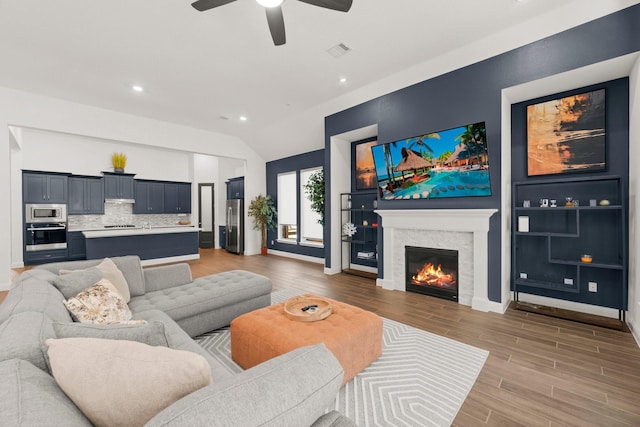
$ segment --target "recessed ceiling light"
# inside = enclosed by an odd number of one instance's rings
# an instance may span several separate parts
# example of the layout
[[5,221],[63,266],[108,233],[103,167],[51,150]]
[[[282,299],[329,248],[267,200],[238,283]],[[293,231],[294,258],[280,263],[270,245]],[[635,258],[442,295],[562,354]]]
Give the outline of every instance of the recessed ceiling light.
[[144,90],[144,88],[142,86],[138,85],[133,85],[132,88],[133,91],[139,92],[143,92]]
[[281,5],[283,1],[284,0],[256,0],[258,3],[264,7],[276,7]]
[[347,78],[346,77],[342,77],[339,79],[340,83],[345,83],[347,82]]
[[246,116],[241,116],[238,118],[242,121],[246,121],[248,120]]

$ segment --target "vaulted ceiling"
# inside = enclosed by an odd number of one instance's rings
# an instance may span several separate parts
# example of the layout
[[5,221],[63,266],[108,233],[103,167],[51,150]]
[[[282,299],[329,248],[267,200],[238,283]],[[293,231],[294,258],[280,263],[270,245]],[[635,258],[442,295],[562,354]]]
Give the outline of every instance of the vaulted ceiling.
[[[294,0],[285,0],[282,6],[288,42],[282,46],[274,46],[268,31],[264,8],[252,0],[241,0],[204,12],[198,12],[185,0],[0,0],[0,51],[2,55],[0,86],[8,87],[236,136],[242,138],[267,160],[322,148],[322,116],[359,101],[359,91],[420,64],[460,51],[464,47],[542,17],[569,15],[571,10],[589,20],[601,13],[602,3],[608,3],[607,13],[639,2],[628,0],[603,1],[599,0],[456,0],[438,1],[416,0],[355,0],[349,13],[334,12]],[[299,118],[317,129],[294,143],[288,138],[278,138],[279,133],[285,133]],[[351,50],[341,57],[335,58],[327,51],[341,42]],[[140,93],[131,90],[136,83],[145,89]],[[526,35],[513,43],[528,42]],[[492,54],[491,44],[486,45],[487,54]]]

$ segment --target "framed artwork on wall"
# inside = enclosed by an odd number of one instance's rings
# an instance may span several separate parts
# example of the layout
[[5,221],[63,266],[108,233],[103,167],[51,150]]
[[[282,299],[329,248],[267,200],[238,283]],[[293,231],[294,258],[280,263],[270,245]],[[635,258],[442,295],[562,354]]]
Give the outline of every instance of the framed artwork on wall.
[[582,93],[533,104],[527,106],[527,166],[528,176],[558,174],[604,170],[606,166],[605,88],[593,91]]
[[377,144],[377,140],[355,143],[355,165],[354,169],[355,173],[355,180],[356,190],[362,190],[377,189],[377,182],[373,156],[371,151],[371,147]]

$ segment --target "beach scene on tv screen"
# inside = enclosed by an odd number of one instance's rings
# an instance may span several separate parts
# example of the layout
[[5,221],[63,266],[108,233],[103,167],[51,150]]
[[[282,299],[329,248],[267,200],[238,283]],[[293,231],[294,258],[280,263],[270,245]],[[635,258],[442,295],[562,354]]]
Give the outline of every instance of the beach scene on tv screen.
[[443,131],[426,134],[378,145],[371,147],[378,183],[379,198],[383,200],[408,199],[424,199],[477,196],[491,196],[485,121]]

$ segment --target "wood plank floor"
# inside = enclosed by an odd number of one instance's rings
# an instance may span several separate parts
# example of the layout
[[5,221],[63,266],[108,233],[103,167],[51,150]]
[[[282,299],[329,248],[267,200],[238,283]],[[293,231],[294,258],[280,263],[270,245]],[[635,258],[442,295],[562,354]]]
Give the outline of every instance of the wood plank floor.
[[454,422],[456,426],[640,426],[640,349],[630,333],[612,330],[510,309],[504,315],[478,312],[456,303],[413,293],[383,290],[372,280],[346,274],[324,275],[322,265],[271,255],[239,256],[220,250],[201,250],[201,260],[190,262],[194,277],[235,269],[244,269],[268,276],[272,280],[274,289],[295,288],[349,303],[391,319],[490,351],[490,355],[473,388]]
[[324,275],[322,265],[272,255],[238,256],[222,250],[205,249],[198,260],[189,262],[194,277],[235,269],[244,269],[268,276],[272,280],[274,289],[295,288],[349,303],[411,326],[488,350],[490,354],[473,388],[454,422],[454,426],[640,426],[640,350],[630,333],[603,328],[511,309],[504,314],[482,313],[456,303],[413,293],[384,290],[376,286],[373,280],[345,274]]

